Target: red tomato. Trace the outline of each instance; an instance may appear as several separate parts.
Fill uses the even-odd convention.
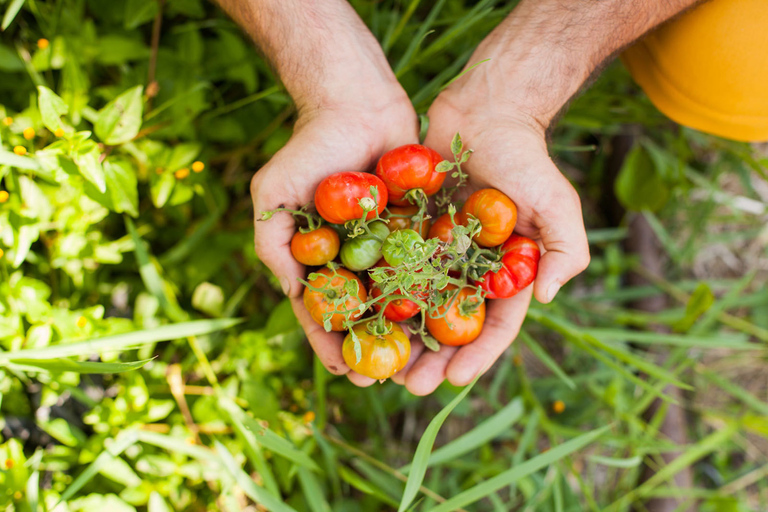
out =
[[[537,274],[540,252],[538,245],[530,239],[513,233],[500,249],[502,254],[502,268],[496,273],[489,271],[483,277],[484,281],[475,283],[487,292],[486,298],[497,299],[510,298],[533,282]]]
[[[384,316],[389,320],[396,322],[401,322],[416,315],[421,310],[418,304],[410,300],[402,298],[403,299],[395,299],[388,303],[384,311]],[[372,286],[370,296],[374,298],[381,296],[383,292],[377,285]],[[374,303],[374,306],[377,312],[381,309],[381,303]]]
[[[403,207],[395,206],[390,206],[386,209],[390,212],[383,217],[389,219],[388,228],[392,231],[404,229],[412,229],[418,232],[424,239],[429,231],[431,223],[429,219],[425,219],[421,222],[419,227],[409,218],[417,214],[419,210],[418,206],[412,205]]]
[[[473,341],[480,335],[485,319],[486,308],[484,300],[477,305],[477,300],[474,296],[474,290],[470,288],[462,288],[456,298],[451,297],[448,302],[438,308],[437,315],[442,315],[447,310],[446,314],[437,318],[433,318],[427,313],[425,322],[427,329],[432,336],[440,342],[446,345],[455,346],[465,345]],[[455,286],[449,284],[448,290],[456,290]]]
[[[405,206],[411,203],[404,197],[409,190],[421,188],[428,197],[434,194],[441,188],[446,174],[437,172],[435,168],[443,159],[437,152],[425,146],[416,144],[411,144],[398,147],[384,154],[377,164],[376,175],[385,183],[388,190],[390,203],[397,206]]]
[[[500,191],[488,188],[474,192],[467,200],[462,209],[462,213],[476,217],[480,221],[482,229],[474,238],[478,245],[486,247],[493,247],[501,244],[510,237],[514,229],[517,218],[517,208],[513,201]]]
[[[322,226],[314,230],[306,233],[296,232],[292,238],[291,243],[291,251],[295,259],[304,265],[315,266],[324,265],[335,258],[339,252],[340,244],[340,240],[338,235],[335,230],[328,226]]]
[[[454,228],[454,224],[449,214],[447,213],[437,218],[432,225],[427,236],[430,238],[437,238],[442,241],[447,243],[451,243],[453,239],[452,230]],[[454,219],[457,225],[466,225],[466,218],[463,213],[458,212],[454,215]]]
[[[376,205],[376,210],[380,215],[386,206],[388,198],[387,188],[381,180],[372,174],[360,172],[339,172],[324,179],[318,186],[315,192],[314,200],[317,211],[326,221],[335,224],[343,224],[349,220],[360,219],[363,215],[364,211],[358,202],[364,198],[372,198],[370,186],[376,187],[378,194]],[[374,211],[370,211],[367,216],[368,220],[375,217]]]
[[[346,329],[343,324],[345,319],[344,311],[358,307],[367,300],[367,293],[361,280],[354,274],[343,268],[337,268],[335,276],[330,268],[324,267],[316,272],[322,275],[308,282],[314,288],[326,288],[322,291],[311,290],[308,286],[304,291],[303,298],[304,304],[315,322],[323,326],[324,315],[329,312],[334,313],[331,318],[331,327],[333,331],[342,331]],[[348,280],[356,281],[358,285],[357,295],[352,295],[345,291],[344,286]],[[340,297],[346,299],[344,303],[335,307],[330,301]],[[358,310],[349,317],[352,321],[361,316]],[[326,287],[330,280],[330,285]]]
[[[342,354],[345,361],[352,370],[367,377],[380,380],[388,378],[405,367],[410,357],[411,349],[410,341],[401,327],[396,324],[390,324],[391,332],[384,334],[376,334],[369,332],[368,327],[371,322],[366,322],[352,327],[360,342],[361,358],[358,363],[354,348],[355,343],[351,333],[346,336],[342,348]]]

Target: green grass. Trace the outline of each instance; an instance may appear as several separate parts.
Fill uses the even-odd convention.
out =
[[[254,502],[271,511],[536,511],[628,510],[653,496],[678,496],[704,511],[763,510],[768,506],[768,403],[764,385],[768,335],[762,183],[767,158],[749,145],[726,141],[672,125],[658,113],[617,63],[586,92],[574,101],[552,136],[551,150],[582,196],[593,258],[590,268],[547,306],[533,304],[520,337],[487,375],[463,390],[444,384],[429,398],[416,398],[391,382],[361,390],[327,372],[312,353],[277,283],[253,253],[248,180],[290,137],[293,111],[289,99],[240,30],[209,3],[193,0],[165,2],[157,66],[158,95],[140,108],[124,93],[147,82],[154,3],[141,2],[11,1],[0,4],[0,118],[13,117],[13,125],[0,127],[0,188],[11,196],[0,208],[0,505],[11,511],[95,510],[148,511],[254,510]],[[515,2],[442,0],[354,1],[353,5],[375,33],[420,114],[463,66],[475,45],[509,12]],[[636,152],[646,154],[623,167],[624,181],[655,175],[669,200],[656,210],[611,216],[607,209],[615,187],[605,163],[614,136],[631,127],[639,133]],[[663,247],[664,272],[645,286],[630,286],[626,276],[638,267],[636,256],[625,252],[629,215],[645,215]],[[107,151],[82,134],[82,155],[74,160],[56,146],[51,132],[63,105],[46,93],[39,102],[37,86],[45,86],[62,98],[68,124],[115,142]],[[672,402],[685,408],[689,443],[680,446],[658,430]],[[666,294],[670,307],[658,313],[636,311],[630,301]],[[127,108],[129,137],[115,128],[113,100]],[[179,181],[172,174],[198,159],[206,170]],[[678,489],[671,477],[690,468],[695,487]],[[629,211],[650,203],[623,190],[619,196]],[[11,151],[16,144],[28,147],[30,156],[19,157]],[[640,480],[645,465],[657,470],[649,481]],[[27,142],[20,133],[34,126],[37,138]],[[36,48],[41,36],[52,41],[47,51]],[[673,463],[662,464],[662,454],[678,453]],[[552,410],[556,400],[566,404],[562,414]]]

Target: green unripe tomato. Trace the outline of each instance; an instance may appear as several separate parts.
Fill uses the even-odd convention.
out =
[[[383,242],[389,233],[389,230],[385,223],[377,221],[369,225],[372,235],[361,235],[346,241],[343,245],[340,252],[340,256],[343,266],[348,269],[354,271],[360,271],[368,269],[374,266],[382,256],[381,248]]]
[[[416,260],[421,257],[419,249],[424,242],[423,238],[414,229],[402,229],[392,232],[386,239],[382,247],[382,253],[385,260],[389,265],[395,267],[410,259]]]

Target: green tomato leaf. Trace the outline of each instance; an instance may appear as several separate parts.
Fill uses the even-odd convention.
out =
[[[141,126],[143,110],[143,86],[135,86],[120,95],[109,103],[100,111],[94,126],[96,135],[106,144],[113,145],[123,144],[132,140],[139,132]]]
[[[657,170],[653,160],[643,146],[637,144],[627,156],[615,182],[615,192],[620,202],[625,208],[638,211],[643,210],[657,211],[665,205],[669,197],[669,189]]]
[[[435,169],[437,173],[446,173],[450,171],[454,166],[455,164],[450,162],[446,160],[444,160],[437,164],[437,165]]]
[[[460,135],[457,131],[451,143],[451,151],[454,156],[458,159],[459,156],[463,148],[463,143]]]
[[[61,121],[61,116],[68,114],[68,107],[64,100],[50,89],[44,86],[38,86],[38,106],[43,122],[47,129],[54,133],[58,128],[69,132],[69,127]]]

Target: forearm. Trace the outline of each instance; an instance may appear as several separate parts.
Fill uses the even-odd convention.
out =
[[[467,86],[484,89],[488,100],[496,102],[497,107],[507,102],[529,111],[545,127],[582,85],[606,60],[656,26],[696,3],[700,0],[523,0],[510,15],[483,42],[474,53],[469,66],[486,59],[491,59],[468,74],[456,87]]]
[[[228,14],[246,30],[273,66],[300,111],[331,107],[342,101],[354,101],[358,92],[363,90],[371,94],[390,90],[397,82],[376,40],[346,0],[216,0]]]

